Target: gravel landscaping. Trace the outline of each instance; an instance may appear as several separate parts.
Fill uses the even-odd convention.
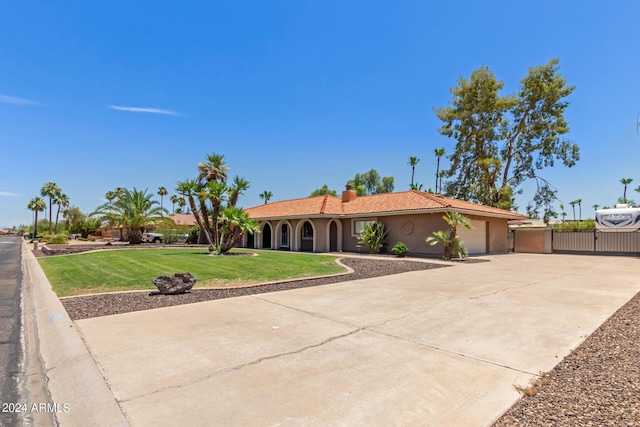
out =
[[[540,379],[538,389],[532,396],[524,396],[492,426],[497,427],[520,426],[640,426],[640,294],[638,294],[612,316],[578,347],[552,370]],[[535,343],[531,350],[535,351]]]
[[[253,286],[235,288],[213,289],[193,289],[188,293],[180,295],[148,295],[155,290],[91,295],[65,298],[60,299],[71,319],[75,320],[156,308],[240,296],[271,292],[337,283],[349,280],[356,280],[395,274],[411,271],[445,267],[447,265],[413,261],[354,258],[344,258],[341,262],[355,271],[351,274],[311,279],[305,279]]]

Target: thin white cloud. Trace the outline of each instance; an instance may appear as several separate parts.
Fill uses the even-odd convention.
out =
[[[34,106],[43,105],[42,103],[25,99],[7,95],[4,95],[0,94],[0,103],[4,103],[22,106]]]
[[[5,197],[20,197],[21,195],[21,194],[9,192],[0,191],[0,197],[4,196]]]
[[[156,108],[138,107],[128,107],[122,106],[108,105],[107,107],[115,110],[132,112],[139,113],[149,113],[169,115],[178,116],[181,114],[174,111],[163,109]]]

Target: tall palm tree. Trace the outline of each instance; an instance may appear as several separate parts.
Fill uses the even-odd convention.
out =
[[[46,202],[40,197],[37,196],[30,200],[27,206],[30,210],[34,211],[35,215],[33,236],[34,240],[37,236],[38,211],[39,212],[46,210]]]
[[[116,193],[113,191],[108,191],[105,195],[105,197],[108,201],[109,202],[109,206],[111,206],[112,202],[116,197]]]
[[[57,210],[55,224],[55,234],[58,234],[58,226],[59,216],[61,209],[61,208],[65,209],[69,207],[69,198],[66,194],[62,193],[58,193],[55,198],[54,202],[57,206]]]
[[[163,211],[164,213],[164,195],[165,197],[169,193],[166,188],[166,187],[161,186],[159,187],[158,188],[158,196],[160,196],[160,207]]]
[[[225,181],[227,177],[227,171],[229,170],[224,161],[224,155],[214,153],[207,156],[207,161],[199,163],[198,168],[199,172],[198,181],[202,182],[204,181],[208,182],[215,181]]]
[[[177,202],[180,207],[182,213],[189,213],[188,212],[188,208],[186,212],[185,212],[184,208],[187,204],[186,200],[184,198],[180,197]]]
[[[171,223],[171,219],[163,217],[164,209],[156,206],[159,202],[152,200],[153,195],[147,193],[147,190],[140,191],[135,188],[131,191],[123,188],[122,195],[110,206],[104,205],[97,210],[94,214],[98,214],[110,222],[121,224],[128,232],[128,240],[130,244],[138,244],[142,242],[142,230],[148,223]]]
[[[264,200],[264,204],[267,204],[268,202],[272,197],[273,196],[271,192],[266,190],[258,196]]]
[[[582,199],[577,199],[576,202],[578,204],[579,208],[579,221],[581,221],[581,205]]]
[[[599,204],[595,204],[591,206],[594,208],[594,211],[597,211],[600,206]]]
[[[626,204],[627,197],[626,199],[627,185],[629,184],[634,180],[631,178],[622,178],[620,181],[624,186],[623,198]]]
[[[561,215],[562,217],[562,222],[565,222],[565,218],[567,214],[566,214],[564,205],[562,204],[560,204]]]
[[[179,197],[175,194],[170,197],[170,201],[172,202],[172,214],[175,214],[175,204],[178,203],[179,199]]]
[[[568,203],[572,206],[573,212],[573,219],[575,222],[575,204],[579,203],[577,202],[579,201],[575,200]]]
[[[411,186],[413,189],[414,183],[414,177],[415,167],[420,160],[419,158],[415,157],[410,157],[409,160],[408,165],[410,165],[412,169],[411,182]]]
[[[41,189],[41,197],[49,197],[49,233],[52,234],[52,210],[53,198],[57,196],[61,190],[54,182],[46,182]]]
[[[160,186],[158,189],[158,193],[156,194],[160,195],[161,199],[161,209],[165,209],[163,207],[163,197],[168,194],[168,193],[167,189],[163,186]]]
[[[440,188],[441,186],[441,182],[440,169],[439,171],[440,165],[440,159],[445,153],[445,149],[443,148],[435,148],[434,152],[437,158],[437,168],[435,176],[436,176],[436,180],[435,193],[439,194],[442,189],[441,188],[439,189],[438,183],[440,179]]]

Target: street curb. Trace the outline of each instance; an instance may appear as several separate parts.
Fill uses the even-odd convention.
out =
[[[45,411],[54,413],[57,425],[62,427],[109,426],[130,426],[122,411],[79,333],[54,291],[27,243],[23,241],[22,250],[23,292],[23,316],[25,323],[30,322],[34,324],[34,328],[25,332],[31,336],[26,336],[24,341],[36,347],[40,365],[40,374],[43,375],[50,398],[50,405]],[[29,396],[41,394],[41,390],[30,390],[27,382],[27,392]],[[27,402],[29,409],[34,402]]]

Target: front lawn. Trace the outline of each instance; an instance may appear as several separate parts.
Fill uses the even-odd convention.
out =
[[[94,293],[118,291],[156,289],[151,280],[156,276],[188,271],[197,278],[196,287],[231,286],[294,278],[341,273],[345,270],[334,262],[337,257],[269,251],[258,251],[258,256],[243,255],[211,256],[203,249],[155,249],[144,249],[107,250],[74,255],[39,258],[40,263],[55,292],[61,297]],[[244,250],[234,250],[233,253],[251,253]]]

